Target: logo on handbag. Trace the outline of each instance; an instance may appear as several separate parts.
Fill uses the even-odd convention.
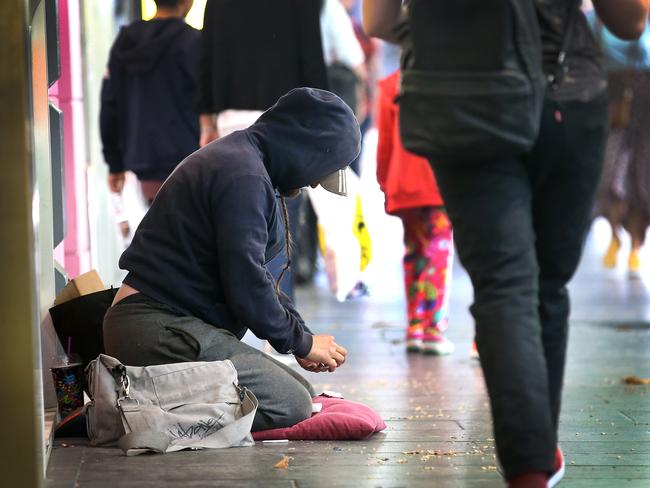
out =
[[[219,418],[212,417],[184,427],[181,423],[178,423],[167,431],[170,436],[175,439],[190,439],[194,438],[203,439],[211,435],[223,427],[223,424],[219,422]]]

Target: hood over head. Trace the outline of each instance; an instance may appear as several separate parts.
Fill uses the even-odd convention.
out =
[[[147,21],[138,21],[124,28],[120,37],[113,48],[117,58],[125,64],[127,72],[134,73],[145,73],[153,69],[171,44],[186,27],[184,19],[174,17],[162,19],[154,19]]]
[[[361,138],[359,126],[354,113],[339,97],[327,91],[311,88],[298,88],[292,90],[283,96],[250,127],[246,129],[262,152],[267,170],[274,185],[281,193],[302,188],[319,182],[329,175],[348,166],[359,155]]]

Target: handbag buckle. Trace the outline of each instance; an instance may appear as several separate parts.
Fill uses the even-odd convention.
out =
[[[125,367],[123,371],[122,371],[120,380],[121,382],[123,396],[124,398],[128,398],[130,397],[129,392],[130,394],[130,380],[127,374],[126,375],[126,370]]]
[[[119,378],[121,389],[121,393],[118,397],[117,402],[117,406],[123,410],[126,408],[129,409],[135,407],[135,409],[139,409],[140,405],[138,400],[130,396],[130,379],[127,373],[126,369],[123,365],[119,365],[113,371],[119,374]],[[133,406],[123,405],[123,403],[127,403],[127,401],[133,402]]]
[[[139,400],[135,398],[128,396],[122,396],[117,399],[117,406],[123,411],[135,411],[139,410],[140,406]]]

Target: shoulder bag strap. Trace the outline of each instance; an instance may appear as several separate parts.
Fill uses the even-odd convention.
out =
[[[549,84],[553,90],[557,90],[562,82],[566,73],[566,69],[565,69],[567,54],[572,39],[576,21],[581,10],[582,0],[570,2],[568,14],[565,22],[563,38],[560,50],[558,54],[555,70],[553,74],[549,75],[548,80]]]
[[[155,408],[159,410],[159,407],[141,407],[138,401],[127,398],[118,402],[118,408],[123,425],[126,434],[119,439],[117,445],[128,456],[133,456],[147,452],[164,453],[170,448],[172,440],[170,436],[164,433],[155,431],[151,429],[142,410],[144,408]]]

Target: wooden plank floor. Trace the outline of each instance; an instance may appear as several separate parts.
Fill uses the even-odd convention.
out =
[[[466,309],[472,295],[466,275],[458,268],[455,273],[449,335],[458,348],[451,357],[439,358],[405,354],[402,340],[404,319],[398,259],[381,270],[381,280],[373,280],[370,298],[338,304],[328,295],[321,277],[315,287],[300,290],[298,304],[315,331],[332,333],[350,350],[349,362],[334,374],[309,375],[319,390],[330,389],[342,392],[347,398],[368,403],[382,414],[389,428],[365,442],[292,442],[282,445],[258,445],[248,448],[125,458],[118,450],[86,447],[81,440],[55,442],[47,474],[48,488],[148,487],[332,487],[498,487],[504,485],[496,469],[489,409],[479,365],[468,358],[473,325]],[[631,375],[650,377],[650,302],[647,280],[628,280],[623,272],[601,270],[597,252],[603,246],[592,242],[573,286],[574,308],[560,440],[566,455],[568,470],[563,487],[650,487],[650,386],[622,386],[620,378]],[[289,469],[280,470],[272,466],[285,455],[291,456]]]

